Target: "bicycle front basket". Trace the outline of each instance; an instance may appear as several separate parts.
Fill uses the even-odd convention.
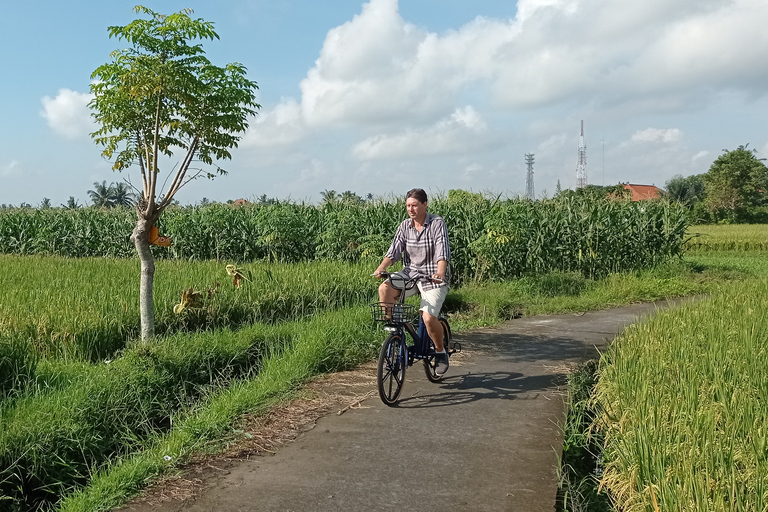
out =
[[[390,303],[378,303],[370,304],[373,321],[402,323],[407,322],[416,316],[417,306],[412,304]]]

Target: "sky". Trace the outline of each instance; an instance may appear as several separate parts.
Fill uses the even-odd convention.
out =
[[[219,163],[229,175],[190,183],[176,195],[181,204],[266,196],[297,201],[319,202],[323,190],[389,197],[419,186],[433,196],[457,189],[514,197],[526,193],[526,153],[534,154],[534,182],[536,197],[551,197],[557,188],[575,188],[580,126],[584,121],[588,184],[610,185],[622,182],[663,186],[672,176],[704,173],[721,153],[749,143],[759,158],[768,156],[768,5],[765,0],[472,0],[336,0],[327,3],[308,0],[186,0],[182,3],[158,0],[144,5],[165,15],[192,7],[194,17],[213,22],[221,40],[203,42],[208,57],[216,66],[238,61],[248,68],[248,78],[257,82],[260,107],[229,161]],[[95,182],[139,181],[137,168],[115,173],[89,134],[96,130],[88,108],[92,72],[127,43],[108,37],[107,27],[133,21],[135,1],[0,0],[0,204],[39,203],[47,197],[55,207],[72,197],[86,205]]]

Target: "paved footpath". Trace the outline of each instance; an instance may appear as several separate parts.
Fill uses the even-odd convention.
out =
[[[199,495],[181,502],[164,503],[139,510],[188,511],[417,511],[491,511],[552,512],[555,508],[557,481],[555,472],[562,446],[562,434],[559,428],[565,414],[565,377],[575,365],[592,357],[629,324],[667,304],[639,304],[577,315],[540,316],[512,320],[499,327],[456,336],[464,352],[452,359],[451,368],[441,383],[429,383],[420,364],[409,368],[398,407],[385,407],[376,395],[342,415],[331,414],[319,419],[316,427],[271,455],[237,461],[227,472],[210,478]]]

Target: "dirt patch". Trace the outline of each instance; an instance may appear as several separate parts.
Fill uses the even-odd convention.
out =
[[[217,476],[227,475],[234,462],[252,457],[272,455],[282,446],[298,438],[306,432],[314,428],[318,419],[329,414],[342,414],[351,408],[364,407],[362,401],[376,396],[376,364],[372,361],[352,370],[321,376],[304,385],[297,393],[295,399],[273,408],[266,414],[247,415],[236,424],[232,433],[223,443],[223,449],[214,454],[206,454],[195,456],[192,461],[181,468],[178,474],[166,476],[146,489],[141,496],[135,498],[121,509],[135,511],[152,510],[161,503],[182,502],[193,499],[214,482]]]

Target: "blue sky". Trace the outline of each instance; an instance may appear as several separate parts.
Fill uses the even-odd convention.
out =
[[[173,2],[162,0],[145,5],[165,14],[190,6],[197,16],[213,22],[221,40],[204,44],[213,63],[242,62],[259,85],[261,109],[226,168],[228,176],[191,183],[176,196],[183,203],[267,196],[316,202],[325,189],[387,195],[419,186],[435,194],[455,188],[515,195],[525,192],[525,153],[534,153],[536,195],[553,195],[558,180],[563,188],[574,188],[580,120],[585,120],[588,182],[596,184],[634,183],[664,185],[672,176],[705,172],[721,152],[748,143],[763,157],[768,156],[768,30],[768,3],[763,0],[649,0],[629,3],[622,0],[396,0],[274,1]],[[124,43],[108,39],[107,26],[130,23],[136,1],[36,1],[5,3],[0,21],[0,68],[0,204],[38,203],[47,196],[55,206],[73,196],[85,204],[94,182],[136,179],[135,172],[113,173],[88,135],[94,128],[87,113],[90,74]]]

